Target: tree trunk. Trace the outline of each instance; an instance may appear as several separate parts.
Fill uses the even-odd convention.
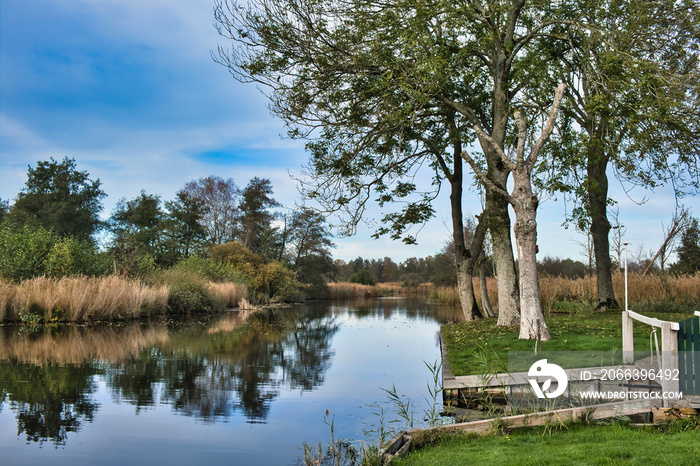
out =
[[[497,326],[508,326],[517,325],[520,321],[520,299],[511,238],[511,225],[507,198],[490,189],[486,189],[486,210],[488,217],[488,227],[492,236],[499,307]],[[491,136],[498,147],[502,148],[504,143],[509,115],[507,86],[501,74],[504,68],[500,68],[499,75],[494,77],[493,123]],[[507,192],[507,182],[510,171],[501,159],[500,155],[495,148],[486,148],[482,146],[487,161],[488,169],[487,175],[498,188]]]
[[[619,308],[613,289],[609,236],[610,226],[607,216],[608,181],[606,172],[608,160],[603,153],[603,148],[595,144],[589,153],[587,170],[588,182],[588,191],[591,222],[590,230],[593,240],[596,268],[597,290],[597,310],[614,309]]]
[[[511,227],[507,201],[501,196],[487,191],[485,212],[488,212],[488,225],[493,242],[493,255],[495,264],[498,299],[498,326],[507,326],[518,325],[520,321],[519,291],[510,232]],[[505,188],[508,172],[499,172],[500,176],[494,176],[494,183]],[[500,178],[499,183],[495,178]]]
[[[450,180],[451,190],[450,195],[454,250],[457,269],[457,280],[460,303],[466,322],[483,316],[475,297],[472,276],[472,271],[477,257],[472,251],[477,247],[480,251],[485,234],[485,229],[480,218],[471,245],[467,246],[465,241],[462,205],[462,191],[463,175],[462,158],[458,155],[462,152],[461,143],[457,140],[454,144],[455,156],[453,162],[453,174]]]
[[[529,177],[519,176],[514,176],[515,185],[512,196],[515,200],[514,208],[516,217],[514,229],[518,251],[519,263],[520,296],[521,312],[520,339],[538,339],[544,341],[551,338],[548,328],[545,322],[539,296],[539,290],[536,255],[537,250],[536,213],[538,198],[532,193]]]
[[[483,316],[478,306],[475,296],[471,271],[473,268],[473,261],[466,259],[457,263],[457,280],[460,303],[465,320],[466,321],[474,320]]]
[[[487,281],[487,277],[486,258],[483,249],[478,259],[479,267],[479,271],[480,291],[481,295],[483,312],[485,316],[491,318],[497,316],[493,309],[488,294]]]

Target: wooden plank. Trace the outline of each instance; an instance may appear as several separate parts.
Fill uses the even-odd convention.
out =
[[[502,373],[490,375],[486,377],[482,375],[458,376],[443,381],[443,387],[445,390],[452,389],[481,389],[517,385],[524,385],[529,386],[529,377],[527,372],[518,372],[514,373]],[[606,371],[621,369],[635,369],[636,365],[623,365],[617,366],[592,367],[565,369],[569,381],[579,381],[582,370],[594,377],[600,377]]]
[[[486,434],[494,428],[494,422],[512,429],[522,427],[539,426],[558,421],[564,422],[573,419],[580,419],[584,417],[595,420],[605,419],[622,415],[630,415],[651,412],[652,406],[649,400],[643,401],[628,401],[595,405],[584,407],[569,408],[530,414],[507,416],[496,419],[490,419],[423,429],[415,429],[407,432],[408,435],[427,432],[448,431],[472,432],[480,434]]]
[[[622,333],[623,363],[634,363],[634,357],[633,353],[634,349],[633,338],[633,319],[629,316],[629,311],[622,311]]]
[[[670,324],[670,329],[676,331],[679,329],[679,324],[676,322],[663,321],[659,319],[655,318],[651,318],[637,313],[633,311],[627,311],[629,316],[635,320],[642,322],[655,327],[661,327],[665,324]]]
[[[487,434],[497,427],[511,429],[545,425],[555,422],[564,422],[574,419],[580,419],[585,417],[592,420],[599,420],[624,415],[631,415],[652,412],[652,404],[648,401],[626,401],[596,405],[585,407],[569,408],[538,413],[502,417],[495,419],[490,419],[422,429],[416,429],[401,432],[395,437],[382,447],[382,457],[387,464],[392,458],[404,456],[408,452],[413,436],[428,433],[469,432],[479,434]]]
[[[664,321],[661,327],[662,345],[662,368],[664,372],[669,371],[673,372],[679,370],[678,343],[677,332],[674,332],[669,322]],[[679,381],[666,377],[662,377],[661,381],[661,386],[662,392],[670,392],[679,390]],[[663,405],[667,406],[672,402],[664,398]],[[680,328],[679,324],[675,323],[678,328]]]

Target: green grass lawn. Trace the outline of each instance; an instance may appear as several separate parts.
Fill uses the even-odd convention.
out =
[[[449,364],[454,376],[464,375],[501,372],[506,372],[509,351],[529,352],[535,349],[535,341],[518,339],[519,327],[497,327],[495,318],[444,325],[442,331],[447,350]],[[540,351],[622,351],[621,315],[619,311],[601,312],[583,311],[567,314],[553,314],[545,318],[552,337],[549,341],[541,343]],[[634,329],[634,343],[635,351],[650,351],[650,326],[635,322]],[[692,312],[684,313],[671,313],[645,312],[644,315],[670,321],[679,321],[692,317]],[[659,345],[661,340],[659,331]]]
[[[677,465],[696,464],[700,459],[700,418],[681,420],[662,427],[632,427],[623,423],[600,426],[577,424],[556,428],[521,429],[505,434],[484,436],[453,434],[440,435],[404,458],[395,460],[391,465],[445,465],[468,464],[491,465],[599,465],[603,464],[648,465]]]

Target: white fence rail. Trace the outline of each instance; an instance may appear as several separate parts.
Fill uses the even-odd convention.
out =
[[[679,369],[678,364],[678,340],[677,333],[680,327],[678,322],[665,321],[655,318],[651,318],[632,311],[622,311],[622,318],[623,350],[623,359],[625,363],[634,364],[634,358],[633,324],[634,320],[647,324],[655,328],[661,328],[661,369],[666,373],[669,369],[671,374]],[[679,391],[679,381],[666,377],[662,377],[660,381],[662,392]]]

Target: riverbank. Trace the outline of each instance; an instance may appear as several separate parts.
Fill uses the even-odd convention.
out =
[[[507,372],[508,351],[528,352],[535,350],[535,341],[518,339],[518,327],[498,327],[494,318],[448,324],[441,328],[448,362],[453,374],[457,376],[501,372]],[[594,312],[582,312],[563,314],[550,314],[546,319],[552,336],[551,340],[537,343],[539,351],[622,351],[622,323],[619,311]],[[692,317],[695,306],[686,306],[683,312],[644,312],[645,315],[668,321],[679,321]],[[635,348],[642,350],[650,350],[649,327],[641,323],[634,322]]]
[[[437,465],[470,463],[488,465],[545,465],[576,464],[580,465],[615,464],[688,464],[689,460],[700,456],[700,444],[697,440],[700,432],[700,417],[694,417],[656,426],[651,425],[637,426],[622,418],[602,424],[582,422],[556,423],[545,427],[520,429],[513,431],[495,429],[487,435],[444,433],[437,435],[427,435],[416,439],[416,449],[403,458],[392,461],[391,465]]]
[[[164,280],[159,283],[146,283],[141,280],[114,275],[98,277],[68,277],[56,278],[38,277],[15,283],[0,281],[0,323],[18,322],[34,324],[45,324],[63,322],[92,322],[136,319],[158,314],[200,312],[211,312],[240,306],[247,297],[247,287],[238,283],[218,283],[192,277],[186,280]]]

